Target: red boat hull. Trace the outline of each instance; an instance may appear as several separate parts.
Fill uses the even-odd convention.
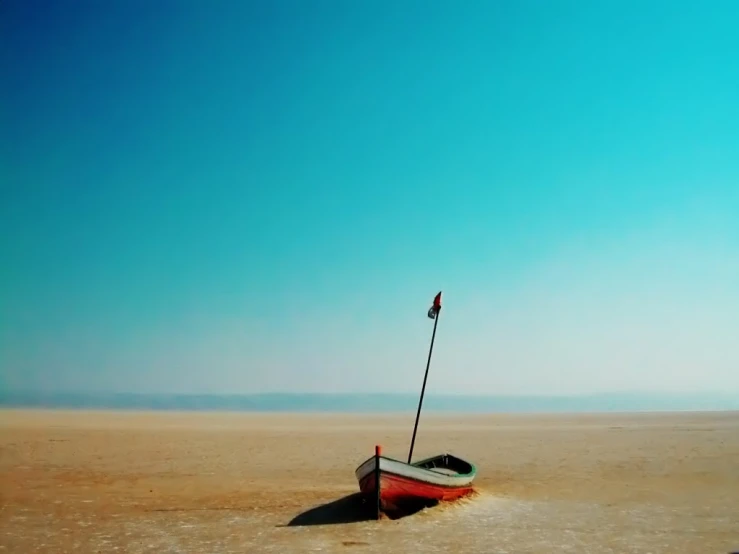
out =
[[[375,456],[365,461],[355,471],[361,492],[376,503],[377,517],[382,512],[398,511],[402,512],[409,508],[411,512],[420,507],[431,505],[437,502],[455,500],[473,492],[472,482],[476,473],[475,465],[449,454],[443,454],[411,464],[382,456],[378,446]]]
[[[424,500],[429,502],[436,501],[448,501],[455,500],[468,495],[473,492],[473,486],[468,486],[453,488],[445,487],[421,482],[390,474],[380,473],[380,501],[382,510],[388,510],[399,509],[404,505]],[[375,474],[373,472],[360,481],[359,486],[362,493],[372,496],[376,494]]]

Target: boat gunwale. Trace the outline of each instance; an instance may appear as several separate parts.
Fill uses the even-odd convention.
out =
[[[372,456],[360,464],[355,470],[355,474],[360,482],[366,475],[359,480],[359,471],[362,467],[378,458],[382,458],[386,460],[408,466],[418,470],[459,482],[458,484],[443,484],[431,483],[432,485],[447,488],[463,487],[472,486],[472,481],[476,475],[477,469],[474,464],[452,454],[446,453],[427,458],[410,464],[396,459],[385,456]],[[429,468],[422,467],[418,464],[426,463],[443,457],[444,456],[449,456],[470,466],[470,471],[466,473],[445,473]],[[420,483],[429,484],[428,482],[418,478],[399,474],[389,470],[380,468],[380,472],[397,476],[402,478]]]
[[[408,482],[417,483],[421,485],[442,489],[447,489],[451,490],[458,489],[474,489],[472,482],[453,484],[448,484],[430,483],[421,479],[400,475],[390,472],[382,472],[384,473]],[[374,474],[369,473],[357,482],[361,485],[364,480],[368,479]]]

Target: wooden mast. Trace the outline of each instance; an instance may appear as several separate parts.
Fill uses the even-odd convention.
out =
[[[434,344],[437,327],[441,308],[441,291],[436,296],[433,304],[428,313],[428,317],[435,319],[432,335],[425,372],[415,423],[408,458],[408,464],[411,463],[414,445],[424,396]]]

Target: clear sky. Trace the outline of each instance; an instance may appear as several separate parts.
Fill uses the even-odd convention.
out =
[[[445,293],[428,391],[472,393],[572,393],[624,390],[675,391],[739,391],[739,3],[670,1],[447,2],[328,1],[39,1],[3,0],[0,6],[0,366],[3,388],[142,392],[418,391],[433,323],[425,316],[436,291]]]

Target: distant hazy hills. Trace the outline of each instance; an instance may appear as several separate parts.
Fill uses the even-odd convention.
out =
[[[110,393],[53,393],[31,392],[0,392],[0,406],[13,407],[96,409],[244,411],[277,412],[403,412],[417,410],[418,396],[414,394],[298,394],[208,395]],[[571,412],[739,410],[739,394],[705,394],[612,393],[580,396],[478,396],[428,395],[424,400],[424,411],[471,412]]]

